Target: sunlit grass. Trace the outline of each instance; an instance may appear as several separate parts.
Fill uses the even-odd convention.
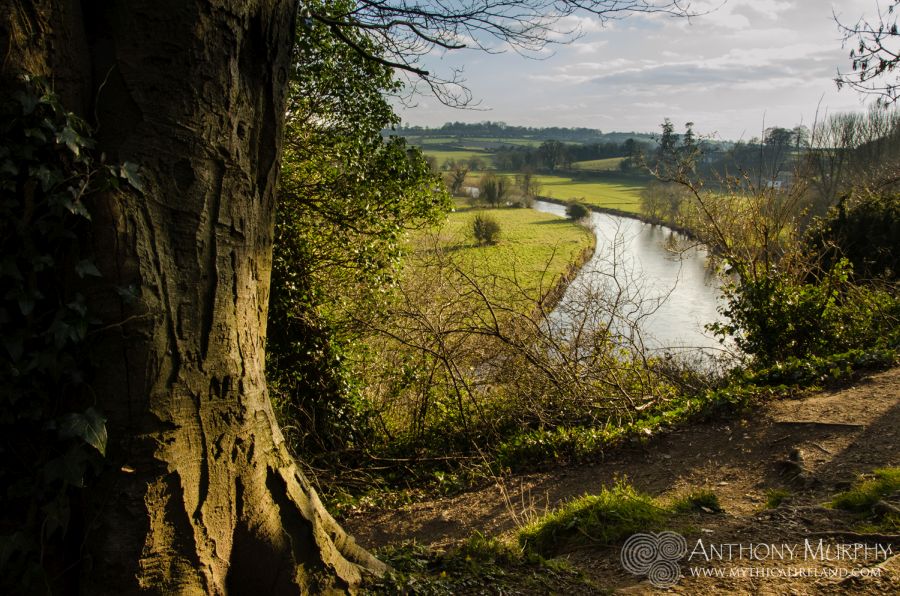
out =
[[[619,482],[611,488],[603,488],[597,495],[585,495],[571,501],[529,524],[518,532],[518,542],[523,549],[546,556],[552,556],[570,544],[587,543],[607,545],[616,543],[635,533],[660,529],[669,516],[669,512],[657,504],[652,497],[639,493],[629,484]]]
[[[612,208],[635,213],[640,212],[641,192],[644,186],[640,181],[623,177],[604,179],[578,180],[568,177],[559,176],[539,175],[538,180],[542,186],[540,195],[559,200],[578,200],[589,205],[608,208]]]
[[[441,245],[450,250],[476,274],[494,274],[514,280],[535,299],[547,292],[593,242],[593,236],[588,229],[564,218],[523,208],[486,209],[468,207],[458,200],[457,210],[449,215],[445,224],[432,232],[438,235]],[[473,237],[472,226],[475,216],[480,213],[487,213],[497,220],[501,229],[498,243],[480,247]]]
[[[621,163],[625,158],[623,157],[613,157],[615,158],[610,158],[582,161],[573,163],[572,168],[576,170],[585,171],[618,171]]]
[[[427,156],[432,156],[436,159],[439,166],[443,167],[446,162],[451,161],[459,161],[466,162],[473,158],[481,159],[485,168],[492,165],[493,161],[493,154],[488,151],[475,150],[471,149],[463,150],[436,150],[423,148],[423,153]]]
[[[880,500],[900,490],[900,468],[882,468],[874,471],[873,477],[860,480],[850,490],[838,494],[832,499],[831,505],[836,508],[856,512],[868,512]]]

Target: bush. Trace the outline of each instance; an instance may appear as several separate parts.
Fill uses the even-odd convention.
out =
[[[842,199],[836,207],[831,210],[827,216],[811,228],[806,239],[807,245],[827,267],[836,263],[842,258],[848,259],[853,266],[854,273],[863,279],[879,277],[894,281],[900,279],[900,204],[900,193],[866,196],[859,200]]]
[[[773,268],[766,276],[741,282],[725,289],[728,304],[722,311],[730,322],[710,325],[710,329],[722,336],[730,335],[742,351],[755,357],[758,365],[767,366],[794,358],[822,357],[855,349],[883,345],[891,341],[900,317],[900,300],[889,291],[850,283],[853,268],[845,258],[811,282],[799,282],[787,274]]]
[[[487,215],[479,214],[474,217],[472,229],[474,236],[478,243],[484,245],[489,245],[496,244],[499,239],[501,230],[500,225],[494,218]]]
[[[585,205],[577,202],[573,202],[566,206],[566,213],[567,217],[573,220],[581,220],[589,215],[590,211]]]

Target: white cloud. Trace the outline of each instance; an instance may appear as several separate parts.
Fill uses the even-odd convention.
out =
[[[820,100],[832,110],[860,107],[858,97],[847,91],[838,94],[833,81],[837,69],[848,64],[831,10],[847,22],[854,22],[861,14],[874,12],[875,0],[844,0],[828,2],[769,0],[715,0],[693,0],[694,8],[722,7],[708,14],[687,20],[669,18],[662,15],[611,22],[602,28],[596,19],[570,17],[563,21],[568,27],[580,29],[584,35],[571,44],[555,46],[556,54],[543,61],[524,60],[510,53],[500,56],[469,54],[436,64],[435,72],[447,64],[464,65],[473,94],[494,108],[489,118],[538,125],[595,126],[605,129],[656,130],[663,117],[670,116],[677,122],[693,120],[700,131],[717,129],[724,138],[735,138],[748,130],[757,135],[764,113],[767,121],[790,126],[803,119],[810,121]],[[409,122],[439,125],[447,120],[484,120],[484,112],[455,112],[434,107],[419,119],[414,111],[402,114]]]

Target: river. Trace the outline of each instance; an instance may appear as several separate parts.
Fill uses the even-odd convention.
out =
[[[571,282],[551,315],[555,325],[572,325],[579,305],[614,295],[619,297],[617,304],[627,320],[635,320],[640,333],[639,343],[652,350],[700,349],[708,353],[722,346],[704,329],[704,325],[722,319],[716,310],[720,303],[719,281],[706,265],[707,251],[701,246],[694,246],[682,235],[666,227],[644,223],[640,220],[591,211],[589,224],[597,239],[595,253]],[[533,209],[565,217],[565,206],[544,201],[535,201]],[[611,326],[619,333],[629,334],[629,325],[620,319]]]

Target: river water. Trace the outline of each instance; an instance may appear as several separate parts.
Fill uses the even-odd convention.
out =
[[[579,325],[577,312],[584,312],[580,305],[608,301],[623,314],[610,325],[618,333],[634,335],[631,329],[636,326],[639,330],[638,343],[652,350],[699,349],[709,353],[722,346],[704,329],[704,325],[722,319],[717,311],[720,301],[719,283],[715,275],[706,265],[707,251],[701,246],[692,245],[686,237],[666,227],[644,223],[639,220],[592,211],[589,223],[597,239],[595,252],[568,287],[551,316],[555,325]],[[543,201],[535,201],[533,209],[565,217],[565,206]]]

